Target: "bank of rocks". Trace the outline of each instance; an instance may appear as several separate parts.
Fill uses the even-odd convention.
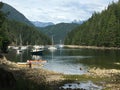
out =
[[[0,76],[1,74],[0,79],[1,79],[0,81],[2,81],[3,76],[5,76],[4,79],[6,78],[7,81],[6,82],[8,81],[9,82],[9,80],[14,82],[11,82],[11,86],[15,87],[14,86],[14,85],[17,79],[27,79],[36,84],[37,85],[46,84],[44,85],[50,84],[54,82],[56,83],[61,81],[62,79],[63,81],[62,75],[63,77],[63,74],[54,72],[52,71],[45,70],[41,68],[37,69],[38,68],[21,67],[15,63],[8,60],[3,56],[1,56],[0,61]],[[6,84],[5,87],[7,87],[6,85],[9,85],[9,83],[7,83]],[[55,78],[52,77],[57,77]],[[10,76],[10,80],[9,78]]]
[[[91,76],[95,78],[98,77],[107,79],[105,81],[104,87],[111,90],[120,90],[120,70],[114,69],[104,69],[96,68],[97,67],[90,69],[88,74],[86,75]]]

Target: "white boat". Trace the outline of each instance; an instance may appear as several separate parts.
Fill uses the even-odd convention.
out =
[[[21,50],[26,50],[28,47],[29,46],[20,46]]]
[[[31,51],[32,55],[42,55],[44,48],[44,46],[34,45],[32,50]]]
[[[11,48],[16,50],[20,48],[17,46],[11,46]]]
[[[47,49],[52,50],[56,50],[58,49],[54,46],[53,37],[52,35],[52,45]]]
[[[59,48],[63,48],[64,46],[61,41],[60,39],[60,41]]]
[[[57,48],[53,46],[51,46],[47,49],[52,50],[57,50]]]
[[[61,44],[61,45],[58,46],[61,48],[63,48],[65,46]]]
[[[34,45],[33,48],[39,48],[44,49],[44,46],[42,45]]]

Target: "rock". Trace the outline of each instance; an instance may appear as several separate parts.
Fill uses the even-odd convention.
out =
[[[0,53],[0,57],[2,60],[4,56],[1,54]]]
[[[4,68],[0,68],[0,88],[14,88],[15,86],[16,81],[12,73],[8,71],[3,69]]]

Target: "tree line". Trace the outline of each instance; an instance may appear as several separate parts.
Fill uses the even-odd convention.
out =
[[[10,20],[6,20],[3,24],[2,29],[3,27],[3,29],[6,33],[7,36],[10,37],[9,40],[11,43],[11,44],[16,45],[20,45],[20,39],[22,39],[22,45],[28,45],[26,44],[30,45],[33,45],[38,44],[38,45],[42,44],[40,45],[50,44],[50,40],[46,35],[41,32],[35,27],[27,25],[27,24],[16,21]]]
[[[97,46],[114,47],[120,47],[120,0],[116,3],[113,2],[111,5],[109,5],[107,9],[103,10],[101,13],[95,12],[90,19],[89,19],[81,25],[76,28],[69,33],[68,34],[66,37],[65,42],[65,44],[80,45],[84,45]]]
[[[6,16],[1,10],[1,9],[3,5],[2,1],[1,3],[0,1],[0,51],[6,52],[7,48],[7,46],[9,43],[8,37],[6,35],[2,28],[2,26],[6,18]]]
[[[22,45],[28,45],[26,44],[32,45],[36,44],[40,45],[40,44],[44,45],[46,44],[50,44],[50,40],[46,35],[39,31],[36,27],[28,25],[24,23],[13,20],[11,20],[7,18],[7,14],[4,14],[1,9],[4,4],[5,3],[0,2],[0,50],[4,52],[6,52],[7,48],[8,45],[10,44],[15,45],[19,45],[20,43],[20,35],[22,40]]]

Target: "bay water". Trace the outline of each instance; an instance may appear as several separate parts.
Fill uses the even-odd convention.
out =
[[[28,60],[36,60],[40,59],[48,61],[46,62],[42,68],[43,68],[57,72],[67,74],[83,74],[87,72],[89,68],[93,68],[94,67],[98,68],[113,69],[120,69],[120,65],[117,63],[120,63],[120,51],[118,50],[104,50],[88,49],[74,49],[66,48],[62,48],[54,51],[49,51],[48,49],[44,50],[43,54],[42,56],[36,55],[31,55],[30,50],[26,50],[23,52],[19,54],[17,54],[15,50],[10,50],[8,55],[8,59],[12,61],[19,62],[26,62]],[[39,66],[35,68],[41,68]]]

